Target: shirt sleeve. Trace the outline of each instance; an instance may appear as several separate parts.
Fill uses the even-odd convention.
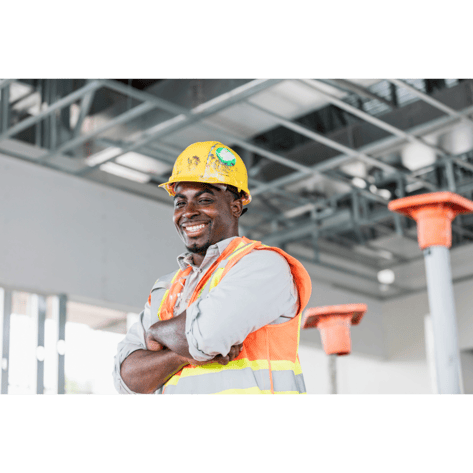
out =
[[[139,320],[131,326],[123,340],[118,344],[117,353],[114,358],[114,363],[113,378],[115,387],[119,394],[138,394],[130,390],[121,377],[120,370],[122,362],[133,352],[142,349],[146,351],[145,334],[149,327],[158,320],[156,316],[152,317],[153,312],[150,308],[155,305],[154,300],[160,301],[163,294],[156,294],[161,297],[155,297],[155,292],[164,292],[164,288],[152,293],[151,306],[148,301],[139,316]],[[154,394],[159,394],[162,390],[161,386]]]
[[[249,334],[268,324],[273,323],[281,317],[295,317],[298,305],[298,296],[289,266],[284,257],[273,251],[267,250],[254,250],[243,258],[231,269],[217,286],[204,298],[196,301],[188,307],[186,318],[186,336],[191,356],[197,361],[208,361],[219,354],[226,356],[233,345],[242,343]]]

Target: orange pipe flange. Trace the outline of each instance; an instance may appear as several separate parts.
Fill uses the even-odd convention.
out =
[[[320,330],[324,350],[327,354],[348,355],[351,351],[351,347],[350,326],[359,324],[367,309],[366,304],[346,304],[311,308],[306,309],[302,328],[305,329],[316,327]]]
[[[473,202],[457,194],[449,192],[436,192],[434,193],[422,194],[394,200],[388,204],[388,209],[416,220],[418,232],[418,241],[419,245],[422,250],[431,246],[443,246],[449,248],[451,247],[451,223],[458,214],[469,213],[473,212]]]

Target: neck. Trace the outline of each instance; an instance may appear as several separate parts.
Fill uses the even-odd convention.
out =
[[[204,259],[205,255],[205,253],[203,254],[199,253],[195,253],[191,256],[193,256],[193,261],[195,266],[200,267]]]

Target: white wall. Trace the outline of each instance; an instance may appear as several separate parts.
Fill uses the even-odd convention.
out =
[[[26,289],[32,292],[66,293],[72,299],[133,311],[141,310],[157,277],[173,270],[176,266],[176,256],[184,250],[172,224],[172,208],[146,199],[39,166],[0,155],[0,284]]]
[[[390,361],[371,356],[363,356],[353,352],[349,355],[337,357],[337,375],[338,393],[345,394],[431,394],[431,384],[426,362],[421,360],[414,361],[406,360]],[[299,355],[308,394],[329,394],[329,381],[328,358],[322,349],[302,343],[299,350]]]

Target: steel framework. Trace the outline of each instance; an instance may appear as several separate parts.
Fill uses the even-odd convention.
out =
[[[160,96],[158,87],[141,90],[114,80],[91,80],[60,85],[58,80],[42,81],[42,85],[29,84],[29,92],[23,97],[10,100],[18,81],[7,79],[0,82],[1,97],[0,118],[0,152],[89,179],[96,179],[107,172],[107,162],[137,172],[133,165],[119,159],[132,152],[147,156],[169,168],[178,152],[189,144],[183,137],[201,132],[222,141],[238,150],[247,164],[253,200],[249,214],[241,222],[246,235],[282,247],[293,244],[305,249],[306,259],[314,264],[376,282],[375,271],[388,265],[403,264],[409,261],[403,254],[392,252],[389,258],[373,245],[379,238],[394,235],[413,241],[414,225],[405,218],[388,212],[387,205],[391,199],[417,193],[450,190],[471,198],[473,190],[473,149],[467,149],[461,153],[452,153],[443,145],[428,139],[431,134],[446,134],[460,125],[473,127],[472,80],[452,81],[448,87],[428,93],[410,81],[390,79],[384,85],[391,95],[382,96],[372,88],[347,80],[249,80],[222,93],[210,93],[204,102],[189,108],[181,96]],[[288,84],[302,88],[301,93],[317,96],[325,107],[332,107],[347,118],[351,125],[331,132],[322,132],[300,121],[302,116],[275,110],[271,100],[277,97],[273,91]],[[304,144],[288,151],[256,139],[257,135],[266,132],[268,125],[244,136],[240,130],[225,123],[222,117],[245,109],[246,116],[264,117],[273,129],[303,137]],[[120,188],[135,192],[144,188],[150,197],[155,184],[163,183],[168,175],[140,169],[144,181],[139,185],[125,178],[117,178]],[[432,162],[426,167],[410,169],[403,165],[402,152],[408,144],[414,144],[432,155]],[[453,226],[455,246],[469,243],[473,238],[473,220],[463,217]],[[363,264],[369,270],[359,271],[342,262],[326,259],[342,252],[348,262]],[[39,106],[35,112],[20,106],[37,95]],[[111,113],[110,103],[119,104],[125,102],[133,106],[121,107],[118,114]],[[75,106],[76,122],[60,120],[64,111],[71,115]],[[359,175],[350,171],[350,166],[362,166],[365,172]],[[29,143],[34,152],[26,152],[16,143]],[[407,103],[399,100],[403,92],[410,94]],[[356,132],[363,138],[361,146],[356,146]],[[398,286],[396,294],[405,293],[409,290]],[[46,129],[48,136],[46,140],[40,136]],[[99,153],[103,153],[104,159],[94,159]],[[318,158],[319,154],[329,153],[327,158]]]

